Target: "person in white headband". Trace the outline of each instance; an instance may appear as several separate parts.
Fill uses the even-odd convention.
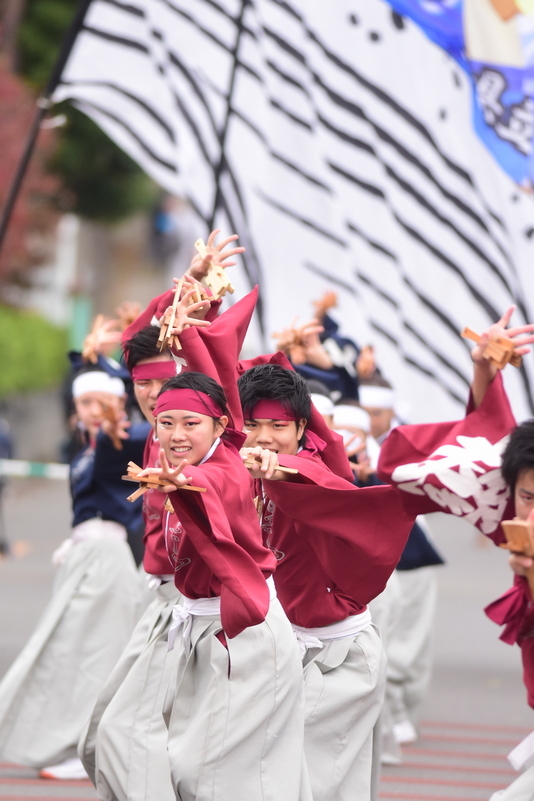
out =
[[[95,371],[97,370],[83,373],[77,376],[74,380],[72,386],[72,390],[73,398],[76,399],[89,392],[94,392],[107,393],[119,397],[125,396],[125,385],[121,378],[111,376],[103,371]]]
[[[327,425],[331,428],[333,423],[334,405],[330,398],[326,395],[317,393],[311,393],[311,398],[312,402],[315,407],[323,417]]]
[[[80,428],[86,432],[90,441],[94,441],[107,417],[107,410],[111,409],[118,421],[124,409],[125,389],[123,381],[117,377],[113,377],[102,371],[91,371],[78,375],[74,380],[72,386],[72,393]]]
[[[350,404],[339,404],[334,407],[334,427],[337,429],[344,428],[349,429],[358,429],[366,434],[370,432],[370,418],[368,413],[360,407]]]
[[[368,385],[362,384],[359,389],[360,403],[362,407],[368,407],[386,409],[394,409],[395,396],[392,387]]]
[[[351,404],[339,404],[334,407],[333,423],[333,427],[343,438],[347,454],[353,462],[357,462],[359,454],[364,450],[367,437],[370,430],[370,418],[367,412],[358,406]]]
[[[370,420],[370,433],[379,444],[391,428],[394,418],[394,409],[395,397],[393,389],[387,382],[383,381],[383,385],[360,384],[359,392],[360,406],[369,414]]]
[[[102,687],[109,677],[139,618],[145,599],[134,559],[127,541],[128,531],[137,531],[141,521],[141,501],[134,505],[126,500],[129,490],[122,479],[131,460],[141,465],[148,428],[147,424],[129,424],[124,415],[125,386],[122,380],[101,370],[90,370],[76,376],[71,385],[78,419],[83,425],[85,443],[69,465],[73,516],[70,536],[60,544],[52,556],[57,569],[51,601],[45,608],[30,639],[0,683],[0,759],[39,769],[41,777],[55,779],[81,779],[88,777],[76,753],[77,743]]]

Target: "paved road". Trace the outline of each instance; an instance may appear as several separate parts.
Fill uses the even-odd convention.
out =
[[[485,618],[480,609],[511,585],[505,553],[482,540],[467,526],[437,516],[433,523],[437,545],[447,560],[447,566],[439,569],[440,594],[436,628],[436,668],[425,712],[421,741],[405,750],[405,765],[384,770],[381,798],[433,801],[487,799],[496,788],[507,785],[514,777],[503,757],[534,725],[534,716],[527,706],[522,684],[518,650],[498,641],[498,628]],[[51,552],[68,533],[70,513],[67,486],[63,483],[35,479],[12,481],[4,505],[7,530],[15,556],[0,563],[0,676],[4,673],[34,627],[34,622],[49,597],[53,576],[49,558]],[[83,783],[57,783],[38,780],[34,771],[0,765],[0,800],[46,798],[78,799],[95,797],[91,787]]]

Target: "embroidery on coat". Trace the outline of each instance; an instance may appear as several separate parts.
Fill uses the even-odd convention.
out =
[[[400,465],[393,471],[392,478],[398,488],[414,495],[426,495],[439,506],[479,527],[487,535],[495,531],[501,520],[509,498],[509,493],[500,471],[501,455],[509,437],[505,437],[494,444],[484,437],[470,437],[459,435],[454,443],[442,445],[428,459],[421,462]],[[435,479],[443,486],[436,486]]]

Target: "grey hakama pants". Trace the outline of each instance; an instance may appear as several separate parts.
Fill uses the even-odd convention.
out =
[[[394,721],[386,699],[385,700],[374,732],[372,798],[377,800],[382,759],[386,762],[402,762],[402,751],[395,739],[393,731]],[[398,621],[401,592],[398,576],[398,571],[394,571],[390,577],[384,591],[369,604],[373,620],[379,631],[386,654],[388,654],[389,643]]]
[[[532,766],[523,773],[506,789],[498,791],[491,796],[490,801],[534,801],[534,766]]]
[[[309,651],[304,661],[305,703],[305,754],[314,801],[369,801],[371,794],[371,778],[373,743],[373,730],[381,710],[384,698],[386,675],[386,658],[380,637],[372,624],[353,637],[324,641],[324,648],[312,657]]]
[[[302,668],[295,636],[277,599],[273,599],[266,620],[227,640],[228,650],[215,635],[221,631],[220,616],[193,617],[190,638],[184,637],[184,625],[178,629],[175,645],[179,658],[174,685],[170,690],[165,707],[165,715],[169,728],[168,748],[175,796],[180,801],[311,801],[303,753],[303,734],[304,730]]]
[[[71,548],[55,579],[53,595],[29,641],[0,684],[0,757],[4,760],[39,768],[76,756],[79,738],[101,689],[111,672],[129,638],[138,617],[138,606],[141,590],[140,579],[129,547],[125,542],[114,539],[80,541]]]
[[[431,676],[433,659],[433,636],[437,598],[436,568],[431,566],[405,571],[395,571],[400,589],[400,596],[398,600],[398,613],[394,629],[388,638],[387,647],[388,662],[386,698],[395,724],[407,719],[417,727]]]
[[[156,595],[136,627],[124,652],[99,696],[88,724],[80,741],[79,754],[90,777],[96,787],[98,798],[107,801],[144,801],[149,798],[158,801],[174,801],[167,750],[167,731],[162,714],[163,704],[168,686],[176,668],[177,651],[167,652],[167,636],[172,617],[172,608],[179,601],[180,595],[172,580],[157,587]]]

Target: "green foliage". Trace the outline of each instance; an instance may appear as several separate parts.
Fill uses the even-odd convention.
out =
[[[47,83],[56,60],[62,38],[73,16],[77,6],[76,0],[26,0],[24,17],[18,32],[18,43],[20,71],[35,88],[42,91]]]
[[[67,336],[65,331],[52,325],[37,314],[22,312],[6,306],[0,306],[0,351],[2,355],[2,368],[0,372],[0,398],[17,392],[36,391],[55,385],[60,382],[66,371],[68,364],[66,356],[67,346]]]
[[[70,107],[67,111],[69,121],[61,133],[58,147],[50,165],[53,171],[61,176],[63,186],[67,190],[63,195],[62,207],[94,220],[115,222],[139,211],[153,208],[159,191],[129,156],[106,137],[98,126],[82,112]]]
[[[67,115],[68,123],[58,131],[58,146],[49,166],[50,170],[61,179],[63,190],[57,198],[60,208],[100,222],[116,222],[138,212],[153,209],[159,190],[134,161],[108,138],[104,132],[83,113],[66,103],[56,109]],[[19,30],[19,61],[22,74],[37,90],[42,90],[47,82],[57,58],[64,33],[72,18],[77,6],[76,0],[27,0],[23,20]]]

